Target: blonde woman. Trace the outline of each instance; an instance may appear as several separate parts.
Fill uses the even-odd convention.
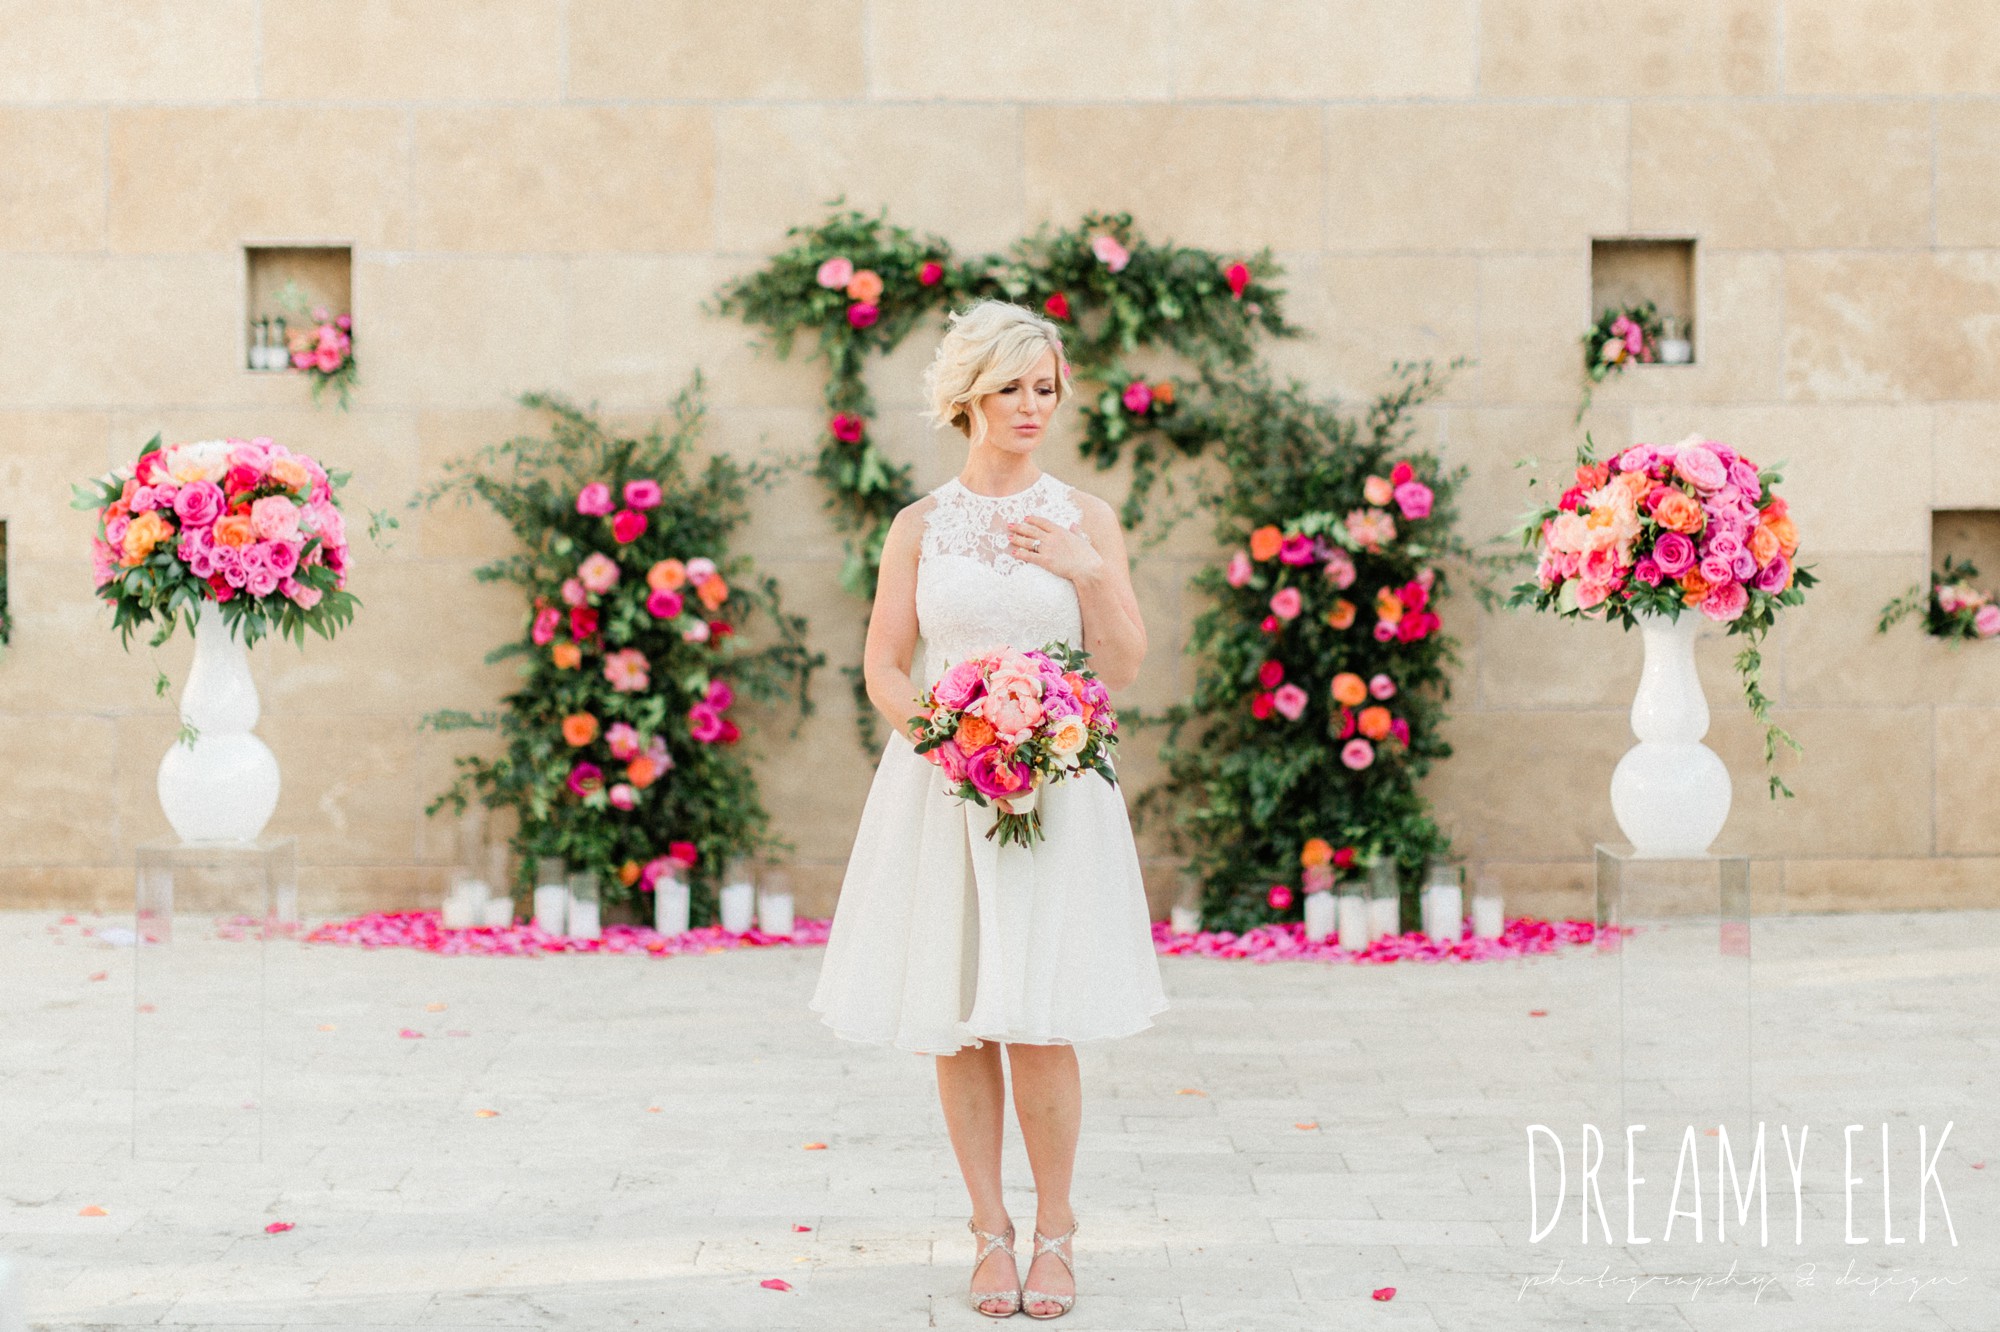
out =
[[[986,300],[954,316],[927,376],[933,421],[956,429],[969,444],[960,474],[898,514],[886,538],[864,659],[869,698],[894,729],[878,765],[851,853],[813,1006],[839,1035],[934,1056],[941,1104],[972,1207],[970,1227],[980,1242],[970,1292],[975,1309],[990,1316],[1060,1317],[1074,1306],[1072,1175],[1082,1108],[1075,1042],[1132,1035],[1166,1007],[1128,815],[1120,791],[1092,774],[1055,785],[1040,797],[1044,838],[1028,849],[985,838],[995,814],[946,793],[943,774],[915,751],[908,730],[920,694],[951,663],[1004,645],[1031,650],[1056,639],[1083,647],[1109,690],[1131,686],[1147,648],[1119,524],[1109,505],[1042,472],[1035,457],[1070,386],[1059,328],[1015,304]],[[1000,1177],[1007,1074],[1036,1189],[1035,1244],[1022,1286]]]

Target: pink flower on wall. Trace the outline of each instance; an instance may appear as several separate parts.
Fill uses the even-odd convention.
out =
[[[819,267],[816,274],[816,282],[823,287],[836,290],[844,290],[855,274],[854,264],[844,256],[826,259]]]

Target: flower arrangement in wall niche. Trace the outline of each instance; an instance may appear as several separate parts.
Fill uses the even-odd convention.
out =
[[[1903,619],[1918,614],[1923,632],[1953,644],[1966,641],[1982,641],[2000,635],[2000,602],[1975,585],[1980,573],[1974,564],[1947,556],[1942,569],[1933,573],[1929,592],[1915,587],[1883,608],[1877,632],[1886,633]]]
[[[1648,621],[1677,621],[1684,612],[1695,612],[1746,640],[1735,661],[1747,703],[1765,731],[1767,763],[1775,758],[1777,743],[1799,747],[1773,720],[1761,684],[1761,643],[1781,608],[1800,605],[1815,576],[1796,562],[1800,536],[1777,489],[1783,478],[1775,468],[1762,468],[1726,444],[1691,436],[1672,446],[1636,444],[1600,462],[1585,443],[1568,486],[1555,501],[1532,509],[1519,529],[1524,545],[1536,555],[1536,577],[1515,587],[1509,603],[1576,619],[1609,620],[1629,629]],[[1770,775],[1771,794],[1790,794],[1780,778]]]
[[[328,639],[350,622],[359,601],[346,589],[350,553],[338,495],[347,477],[266,438],[212,440],[164,446],[157,434],[145,445],[135,463],[73,488],[73,506],[93,512],[98,523],[91,547],[96,594],[114,607],[113,623],[127,644],[136,629],[157,622],[152,644],[165,643],[183,618],[191,630],[204,604],[216,606],[230,633],[247,647],[273,631],[302,644],[308,630]]]
[[[870,426],[876,407],[863,375],[870,357],[892,352],[914,329],[939,330],[946,312],[985,297],[1008,299],[1042,311],[1062,324],[1074,375],[1103,387],[1080,394],[1084,455],[1106,469],[1130,452],[1134,479],[1122,513],[1127,526],[1135,525],[1172,449],[1185,456],[1201,452],[1207,442],[1195,433],[1165,434],[1180,399],[1208,377],[1249,365],[1256,337],[1296,335],[1283,316],[1279,269],[1267,251],[1238,256],[1147,240],[1126,214],[1091,214],[1067,229],[1044,228],[1001,253],[963,259],[943,239],[890,224],[885,217],[848,210],[788,232],[788,246],[759,270],[732,283],[717,296],[717,308],[763,331],[780,357],[805,335],[829,371],[823,395],[827,416],[814,470],[829,492],[828,507],[849,538],[842,582],[856,597],[872,598],[882,543],[894,514],[917,498],[909,467],[892,463],[878,450]],[[1187,383],[1126,363],[1154,352],[1175,354],[1196,369]],[[848,667],[864,744],[877,749],[879,738],[858,667]]]
[[[538,857],[560,856],[573,866],[600,872],[610,900],[637,902],[674,863],[692,870],[697,922],[713,915],[715,878],[726,858],[774,845],[754,774],[741,749],[743,700],[793,699],[802,715],[809,710],[808,679],[824,659],[806,649],[804,618],[784,613],[777,583],[728,550],[730,535],[744,518],[747,495],[770,484],[774,470],[721,457],[696,458],[703,416],[699,377],[673,405],[673,431],[628,438],[559,398],[531,395],[522,401],[550,414],[549,435],[517,437],[456,462],[416,501],[428,507],[448,498],[484,504],[510,526],[521,548],[478,569],[479,580],[516,584],[524,598],[519,632],[487,658],[520,662],[520,683],[494,715],[440,712],[426,719],[433,729],[488,728],[502,741],[499,757],[462,756],[459,778],[429,811],[477,800],[518,814],[515,844],[523,871]]]
[[[287,331],[285,350],[294,371],[305,374],[310,381],[314,403],[318,403],[324,389],[333,388],[342,409],[347,410],[357,375],[353,347],[353,319],[349,313],[333,314],[327,307],[310,305],[301,288],[290,282],[279,292],[279,301],[298,321]]]
[[[1191,583],[1212,603],[1195,620],[1189,650],[1199,661],[1193,696],[1157,718],[1168,728],[1161,756],[1170,776],[1139,801],[1145,816],[1165,815],[1175,849],[1188,855],[1205,884],[1204,927],[1237,930],[1298,915],[1302,868],[1318,879],[1357,868],[1355,855],[1301,862],[1302,844],[1367,847],[1393,857],[1412,879],[1447,844],[1416,784],[1432,764],[1451,752],[1439,734],[1453,648],[1440,613],[1449,565],[1471,563],[1473,555],[1454,534],[1454,494],[1462,476],[1412,444],[1412,410],[1440,389],[1443,377],[1423,367],[1399,367],[1399,382],[1357,421],[1307,396],[1300,386],[1276,387],[1257,374],[1224,384],[1182,409],[1173,429],[1204,434],[1226,469],[1199,492],[1229,555]]]
[[[1590,404],[1593,387],[1635,363],[1651,363],[1658,360],[1658,343],[1662,333],[1662,321],[1654,303],[1646,301],[1626,306],[1605,308],[1581,340],[1584,356],[1584,385],[1576,416],[1580,420]]]

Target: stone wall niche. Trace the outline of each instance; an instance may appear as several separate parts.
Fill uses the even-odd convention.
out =
[[[1947,557],[1970,562],[1979,570],[1978,586],[1990,592],[2000,580],[2000,509],[1934,509],[1931,516],[1930,570],[1940,572]]]
[[[274,354],[266,361],[258,356],[260,341],[275,350],[283,346],[277,332],[281,321],[294,326],[301,322],[297,311],[286,307],[282,293],[294,285],[309,309],[324,306],[333,314],[352,313],[352,249],[346,246],[247,246],[243,364],[252,371],[288,369]]]
[[[1592,240],[1590,319],[1607,308],[1632,306],[1650,300],[1662,316],[1661,364],[1693,364],[1698,343],[1693,325],[1695,306],[1695,241],[1691,239],[1616,238]],[[1685,359],[1676,363],[1670,343],[1675,337],[1686,340]]]

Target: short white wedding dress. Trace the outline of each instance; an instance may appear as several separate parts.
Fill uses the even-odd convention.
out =
[[[1045,788],[1039,803],[1045,838],[1026,848],[986,839],[995,812],[947,793],[945,775],[896,731],[884,749],[856,833],[812,1006],[839,1036],[935,1055],[988,1041],[1059,1045],[1140,1032],[1166,1007],[1136,849],[1122,792],[1092,772]],[[915,677],[926,688],[952,663],[998,647],[1036,650],[1052,640],[1081,646],[1083,620],[1071,582],[1010,555],[1008,525],[1033,514],[1074,530],[1081,519],[1072,489],[1044,472],[1029,488],[1005,497],[982,497],[954,480],[932,492],[921,543],[916,595],[921,646]]]

